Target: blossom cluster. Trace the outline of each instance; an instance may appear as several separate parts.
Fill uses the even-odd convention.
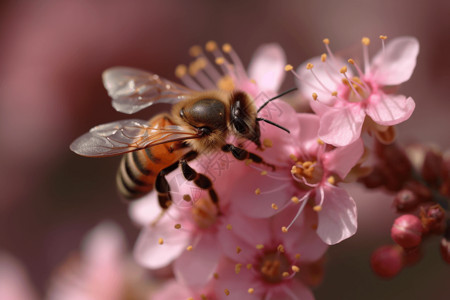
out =
[[[243,146],[263,159],[264,163],[248,160],[239,162],[229,153],[220,152],[203,155],[190,164],[193,169],[211,178],[220,201],[213,204],[206,191],[185,180],[180,169],[167,176],[171,186],[172,204],[167,210],[159,207],[155,191],[130,205],[130,214],[133,221],[143,227],[134,249],[135,259],[144,266],[153,270],[169,266],[173,269],[174,279],[154,295],[155,299],[314,299],[310,287],[320,283],[322,259],[328,247],[351,237],[357,231],[357,211],[355,202],[343,187],[345,183],[369,176],[374,169],[370,162],[374,155],[373,144],[387,145],[394,142],[396,135],[394,126],[408,119],[416,106],[413,99],[397,93],[397,86],[411,78],[419,50],[417,39],[410,37],[396,38],[386,43],[387,36],[380,36],[381,50],[370,60],[368,47],[371,41],[366,37],[362,39],[362,65],[353,58],[345,60],[332,53],[329,39],[323,39],[327,52],[305,62],[295,71],[292,65],[288,65],[283,50],[276,44],[263,45],[256,52],[247,71],[231,46],[225,43],[221,49],[215,42],[208,42],[204,50],[196,45],[190,50],[195,59],[189,67],[179,65],[176,74],[186,86],[196,90],[219,88],[226,91],[241,90],[251,96],[258,111],[258,117],[270,120],[273,124],[261,124],[261,149],[249,142],[230,139],[228,142]],[[281,100],[271,102],[267,106],[267,100],[279,94],[286,70],[296,77],[298,93],[289,95],[291,102],[307,98],[312,111],[298,112]]]

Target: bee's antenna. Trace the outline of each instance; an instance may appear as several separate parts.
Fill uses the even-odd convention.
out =
[[[259,113],[268,103],[281,97],[296,90],[297,90],[297,88],[293,88],[291,89],[290,89],[272,98],[267,100],[262,106],[258,108],[257,113]]]
[[[286,128],[269,120],[263,118],[257,117],[256,120],[259,121],[263,121],[274,126],[279,128],[285,131],[290,134],[290,131]]]

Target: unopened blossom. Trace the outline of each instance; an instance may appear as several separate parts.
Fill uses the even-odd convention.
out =
[[[51,279],[46,299],[51,300],[67,299],[68,300],[111,300],[134,299],[142,299],[148,296],[150,291],[146,290],[144,270],[140,268],[132,262],[130,257],[126,254],[126,243],[122,232],[114,223],[108,222],[104,222],[99,225],[88,234],[84,241],[79,255],[71,256],[55,273]]]
[[[328,52],[319,57],[313,58],[302,64],[295,73],[301,93],[311,99],[311,106],[314,111],[321,116],[319,133],[319,137],[325,142],[336,146],[342,146],[350,144],[359,138],[364,127],[382,141],[391,142],[395,137],[395,133],[391,127],[408,119],[416,106],[413,98],[395,93],[397,86],[410,78],[414,70],[419,49],[419,42],[414,37],[401,37],[393,39],[384,46],[385,36],[380,36],[382,43],[382,49],[369,61],[368,47],[371,41],[366,37],[362,39],[363,49],[363,62],[364,68],[360,67],[356,61],[351,58],[346,61],[334,55],[330,49],[328,39],[323,40]],[[352,65],[356,72],[351,70]],[[289,65],[288,70],[293,70]]]
[[[296,114],[297,125],[291,127],[291,141],[286,144],[274,144],[270,151],[265,152],[263,157],[276,165],[276,172],[255,174],[250,172],[245,185],[236,190],[235,195],[240,195],[243,200],[236,204],[237,208],[244,214],[254,217],[269,217],[286,208],[297,210],[297,215],[292,221],[299,216],[307,205],[312,205],[318,216],[317,233],[326,244],[335,244],[351,236],[356,232],[357,224],[356,206],[354,201],[343,188],[338,186],[339,181],[343,180],[352,168],[357,164],[363,153],[363,145],[360,139],[344,147],[335,148],[324,143],[318,138],[319,122],[319,116],[311,114]],[[270,140],[278,135],[275,128],[265,133],[264,138]],[[290,230],[290,223],[286,221],[284,230]],[[298,133],[294,136],[292,132]]]
[[[221,262],[217,271],[217,277],[214,283],[217,299],[224,299],[262,299],[270,300],[279,299],[314,299],[313,295],[307,286],[301,281],[299,276],[302,271],[300,264],[304,262],[314,262],[321,258],[327,248],[326,244],[322,242],[315,233],[313,228],[317,220],[311,209],[307,209],[294,223],[295,230],[285,233],[278,230],[284,220],[294,218],[295,211],[286,210],[272,218],[258,219],[231,217],[230,220],[232,227],[221,228],[222,233],[220,238],[221,246],[226,257]]]

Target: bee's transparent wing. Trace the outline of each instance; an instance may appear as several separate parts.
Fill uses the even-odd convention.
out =
[[[160,77],[155,74],[137,69],[126,67],[115,67],[105,70],[102,76],[104,85],[107,90],[109,95],[112,99],[112,105],[117,111],[129,114],[134,113],[155,103],[175,103],[187,97],[193,90]]]
[[[87,133],[78,138],[71,144],[70,149],[80,155],[90,157],[104,157],[118,155],[128,152],[139,150],[168,142],[179,141],[198,138],[200,137],[197,133],[188,131],[177,125],[169,125],[162,128],[149,127],[148,121],[133,119],[113,122],[96,126]]]

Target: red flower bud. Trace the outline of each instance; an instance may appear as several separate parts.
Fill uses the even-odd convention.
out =
[[[419,199],[414,192],[408,189],[402,189],[404,190],[399,191],[394,199],[394,206],[396,207],[397,211],[406,211],[414,209],[418,204],[419,203]]]
[[[428,207],[421,207],[420,218],[422,223],[423,231],[427,233],[429,232],[438,233],[442,233],[445,229],[445,219],[446,213],[440,205],[436,204]]]
[[[395,245],[387,245],[379,248],[373,252],[370,261],[371,267],[374,272],[379,276],[385,278],[389,278],[393,277],[398,274],[401,270],[403,266],[403,252],[401,248]]]
[[[394,241],[400,246],[406,249],[411,248],[417,247],[421,243],[422,233],[423,230],[421,220],[414,215],[408,214],[399,217],[395,220],[393,225],[391,229],[391,236]]]

